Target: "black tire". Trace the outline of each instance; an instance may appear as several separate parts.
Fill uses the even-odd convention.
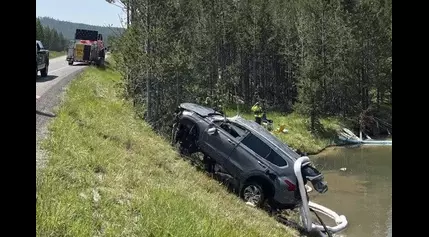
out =
[[[104,58],[100,58],[97,62],[97,66],[102,67],[104,67],[105,62]]]
[[[105,58],[105,50],[101,50],[99,53],[99,57],[101,58]]]
[[[204,169],[207,173],[211,174],[214,173],[214,167],[216,163],[213,159],[208,156],[204,154],[203,159]]]
[[[68,65],[72,66],[74,62],[75,61],[72,60],[68,61]]]
[[[41,71],[41,77],[47,77],[48,76],[48,72],[49,64],[47,64],[46,63],[45,68],[44,67]]]
[[[249,183],[244,184],[242,189],[240,193],[240,197],[246,202],[249,202],[253,204],[258,207],[262,207],[266,200],[266,195],[265,191],[262,186],[257,182],[247,182]]]

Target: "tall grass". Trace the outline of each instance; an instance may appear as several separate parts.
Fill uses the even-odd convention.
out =
[[[331,144],[336,135],[336,130],[340,128],[342,123],[338,118],[333,117],[327,118],[323,118],[320,120],[321,126],[318,131],[314,133],[310,132],[308,118],[297,113],[283,114],[276,112],[267,112],[267,118],[273,120],[274,125],[274,129],[280,128],[282,124],[287,131],[286,133],[280,132],[273,132],[273,134],[279,137],[284,142],[293,148],[312,154],[319,152],[327,146]],[[245,108],[241,108],[239,114],[241,116],[247,119],[254,120],[253,115]],[[233,116],[237,114],[237,110],[228,109],[225,111],[228,116]]]
[[[42,145],[49,155],[49,160],[45,168],[37,172],[36,236],[180,236],[186,237],[197,236],[207,237],[240,236],[297,236],[296,231],[282,225],[262,211],[245,205],[238,197],[227,192],[223,186],[194,168],[187,162],[180,158],[167,142],[155,134],[142,120],[135,118],[131,104],[120,97],[119,74],[109,69],[104,71],[90,67],[81,77],[73,81],[67,92],[66,98],[50,128],[50,135]]]
[[[61,52],[55,51],[50,51],[49,54],[50,52],[49,57],[50,59],[58,57],[65,55],[66,55],[66,52],[64,51],[59,51]]]

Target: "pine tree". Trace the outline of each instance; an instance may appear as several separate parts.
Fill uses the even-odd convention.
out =
[[[36,20],[36,39],[39,40],[44,40],[44,33],[43,29],[44,30],[42,25],[41,24],[40,20],[37,17]]]

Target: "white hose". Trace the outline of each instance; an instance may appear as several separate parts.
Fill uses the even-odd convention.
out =
[[[330,209],[316,203],[309,201],[309,206],[315,211],[323,214],[334,220],[336,224],[337,225],[333,227],[329,226],[326,226],[328,230],[334,233],[340,232],[346,228],[348,223],[346,217],[343,215],[339,215]],[[325,230],[323,226],[322,225],[318,225],[313,223],[312,226],[313,229],[316,229],[320,231],[324,231]]]
[[[304,226],[304,227],[307,231],[311,231],[312,229],[312,225],[308,203],[308,201],[306,195],[306,191],[303,179],[301,170],[302,168],[302,163],[307,162],[311,161],[310,160],[307,156],[303,156],[303,157],[298,158],[296,162],[294,164],[294,170],[296,177],[298,181],[300,195],[302,200],[302,207],[300,208],[300,212]]]
[[[310,211],[309,206],[315,211],[323,214],[329,217],[335,221],[337,225],[333,227],[327,225],[326,227],[330,232],[335,233],[339,232],[343,230],[347,227],[348,223],[346,217],[343,215],[339,215],[333,211],[325,207],[315,203],[308,201],[306,193],[307,191],[303,179],[301,169],[303,163],[310,162],[310,159],[306,156],[298,158],[294,165],[294,171],[298,181],[299,189],[302,201],[302,207],[300,208],[300,212],[303,223],[307,231],[310,231],[314,229],[321,231],[325,231],[324,227],[321,225],[314,224],[311,219]]]

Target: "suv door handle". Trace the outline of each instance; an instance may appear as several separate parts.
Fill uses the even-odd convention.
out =
[[[258,161],[258,163],[262,168],[266,169],[267,168],[262,162]]]
[[[230,139],[228,139],[228,142],[233,145],[235,145],[235,143]]]

